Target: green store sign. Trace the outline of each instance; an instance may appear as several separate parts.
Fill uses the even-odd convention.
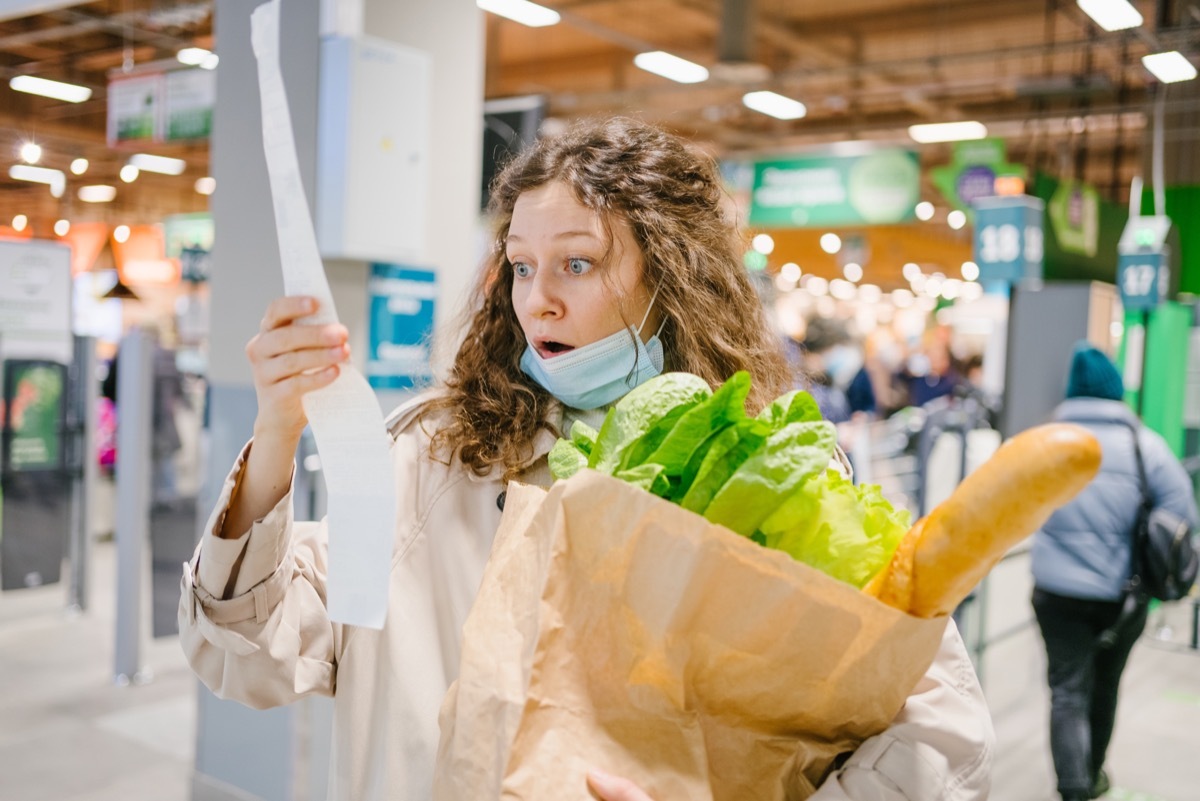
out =
[[[912,220],[920,191],[920,167],[917,153],[893,148],[859,156],[827,156],[781,159],[755,163],[750,200],[749,225],[761,227],[816,227],[871,224],[893,224]]]
[[[930,171],[931,180],[948,202],[955,208],[973,213],[973,205],[979,198],[997,196],[996,179],[1009,177],[1025,179],[1027,172],[1024,166],[1006,162],[1006,145],[1002,139],[989,138],[954,143],[951,164],[935,168]]]

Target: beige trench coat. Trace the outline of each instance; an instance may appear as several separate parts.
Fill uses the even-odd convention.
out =
[[[239,539],[215,538],[249,449],[249,443],[231,470],[192,561],[185,564],[179,613],[181,644],[196,674],[217,695],[258,709],[282,705],[314,693],[336,698],[329,798],[338,801],[426,801],[430,796],[441,702],[459,667],[461,629],[475,596],[502,512],[498,498],[505,489],[498,475],[478,477],[457,463],[449,467],[429,457],[429,436],[415,421],[415,399],[391,415],[398,507],[387,621],[381,632],[331,623],[325,610],[326,523],[293,521],[291,492]],[[994,737],[987,708],[961,639],[951,622],[934,663],[888,731],[865,742],[813,796],[813,801],[981,801],[987,797]],[[556,438],[543,431],[523,480],[547,486],[550,479],[545,457]]]

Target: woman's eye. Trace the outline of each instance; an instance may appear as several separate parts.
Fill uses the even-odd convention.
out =
[[[529,277],[532,273],[532,269],[528,264],[521,262],[516,262],[512,264],[514,273],[517,277],[524,278]]]
[[[570,272],[575,275],[582,275],[588,272],[593,266],[590,260],[583,258],[570,258],[567,263],[567,267]]]

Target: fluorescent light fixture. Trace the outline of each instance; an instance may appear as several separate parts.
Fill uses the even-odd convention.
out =
[[[129,158],[128,165],[132,165],[139,170],[169,175],[180,175],[186,169],[186,162],[181,159],[145,154],[134,154]]]
[[[131,183],[139,177],[140,171],[137,167],[130,164],[126,164],[120,169],[119,176],[122,181],[127,183]]]
[[[1093,21],[1106,31],[1115,31],[1138,27],[1143,24],[1143,16],[1126,0],[1077,0],[1077,4]]]
[[[644,70],[680,83],[686,84],[704,82],[709,76],[709,71],[704,67],[663,51],[652,51],[638,54],[634,59],[635,65]]]
[[[542,27],[557,24],[561,18],[559,13],[553,10],[525,0],[476,0],[476,6],[483,10],[506,18],[530,27]]]
[[[12,221],[12,228],[17,232],[22,232],[28,226],[28,219],[26,215],[22,214],[17,214]]]
[[[187,47],[178,51],[176,57],[180,63],[190,66],[200,66],[208,56],[212,55],[212,51],[198,47]]]
[[[89,166],[89,162],[88,159],[80,157],[73,160],[70,165],[70,171],[76,175],[81,175],[86,172]]]
[[[213,70],[219,65],[219,57],[216,53],[211,53],[202,60],[199,66],[205,70]]]
[[[807,112],[806,106],[798,101],[770,91],[757,91],[748,93],[743,96],[743,102],[746,107],[764,114],[783,120],[791,120],[803,118]]]
[[[194,184],[194,188],[197,193],[204,195],[212,195],[216,187],[216,179],[210,176],[205,176],[196,180]]]
[[[987,128],[982,123],[975,121],[961,121],[961,122],[927,124],[911,125],[908,130],[911,138],[920,143],[933,143],[981,139],[987,136]]]
[[[65,174],[60,170],[21,164],[10,166],[9,176],[14,179],[50,185],[51,194],[55,197],[61,197],[65,189]]]
[[[41,158],[43,150],[40,146],[32,142],[26,142],[21,145],[19,150],[20,158],[25,162],[29,164],[36,164]]]
[[[26,75],[19,75],[10,79],[10,86],[13,90],[78,104],[87,100],[92,96],[92,90],[87,87]]]
[[[1197,69],[1178,50],[1142,56],[1143,65],[1162,83],[1172,83],[1192,80],[1197,77]]]
[[[116,187],[109,185],[88,185],[80,187],[77,193],[79,200],[90,203],[103,203],[110,202],[116,197]]]

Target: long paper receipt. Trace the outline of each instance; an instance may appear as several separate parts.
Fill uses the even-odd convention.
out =
[[[396,490],[389,438],[377,399],[362,374],[349,365],[343,365],[339,376],[332,385],[304,396],[304,406],[320,454],[328,495],[328,562],[327,607],[330,618],[336,622],[379,629],[385,621],[396,509]],[[286,294],[314,296],[320,303],[319,311],[302,322],[316,324],[338,322],[332,296],[324,272],[302,182],[279,61],[279,0],[272,0],[252,12],[252,45],[257,59],[263,127],[263,139]]]

